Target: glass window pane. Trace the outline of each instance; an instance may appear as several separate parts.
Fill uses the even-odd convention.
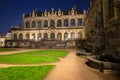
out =
[[[75,26],[75,20],[73,18],[71,21],[71,26]]]
[[[50,27],[55,27],[55,22],[56,21],[52,20],[50,22]]]
[[[55,34],[53,33],[51,33],[51,40],[55,40]]]
[[[42,26],[42,21],[40,21],[42,20],[38,21],[38,28],[41,28]]]
[[[28,20],[26,23],[26,28],[30,28],[30,24]]]
[[[58,33],[57,38],[58,40],[62,40],[62,34],[60,33]]]
[[[78,34],[78,38],[82,38],[82,33],[80,31]]]
[[[44,22],[44,27],[48,27],[48,21],[46,19]]]
[[[46,32],[44,35],[44,40],[48,40],[48,34]]]
[[[29,40],[30,39],[30,35],[28,34],[26,34],[26,39]]]
[[[82,19],[78,19],[78,26],[82,26]]]
[[[64,26],[68,26],[68,20],[66,18],[64,21]]]
[[[64,36],[64,40],[68,40],[68,33],[65,33]]]
[[[16,40],[17,40],[17,34],[14,34],[13,39]]]
[[[57,26],[60,27],[62,26],[62,21],[60,20],[57,21]]]
[[[34,34],[32,34],[32,40],[35,40],[36,39],[36,35]]]
[[[32,21],[32,28],[35,28],[35,21]]]
[[[19,40],[23,40],[23,34],[19,34]]]
[[[37,40],[39,40],[37,41],[41,40],[41,33],[39,33],[38,36]]]

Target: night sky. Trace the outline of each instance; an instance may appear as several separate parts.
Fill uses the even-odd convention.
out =
[[[80,10],[84,10],[84,9],[88,10],[90,2],[90,0],[0,0],[0,32],[2,32],[4,36],[7,33],[10,28],[10,26],[16,26],[20,24],[22,24],[22,17],[23,13],[29,13],[35,9],[38,9],[38,11],[44,11],[46,9],[48,11],[50,11],[52,7],[53,8],[56,10],[58,10],[60,8],[62,10],[70,10],[75,4],[76,6],[76,8]]]

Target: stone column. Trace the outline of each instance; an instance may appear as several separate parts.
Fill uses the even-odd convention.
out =
[[[29,21],[30,25],[30,28],[32,28],[32,21]]]
[[[57,33],[58,35],[57,31],[54,32],[55,36],[55,41],[57,38]]]
[[[38,28],[38,22],[37,24],[38,20],[35,20],[35,28]]]
[[[68,19],[68,27],[72,26],[71,25],[71,19]]]
[[[41,29],[43,26],[43,20],[41,20]]]
[[[62,41],[64,41],[64,33],[60,33],[62,34]]]
[[[50,25],[50,21],[52,21],[48,19],[48,28]]]
[[[60,19],[62,20],[62,28],[64,25],[64,19]]]
[[[55,27],[57,27],[57,20],[53,20],[55,21]]]
[[[78,26],[78,19],[76,17],[75,22],[75,26]]]
[[[50,40],[50,38],[51,32],[46,34],[48,34],[48,40]]]
[[[23,40],[27,39],[26,38],[26,34],[23,30],[22,35],[23,33]]]
[[[40,20],[42,21],[42,27],[44,27],[44,20]]]
[[[35,41],[38,41],[37,37],[38,39],[38,33],[36,31],[35,35],[36,37]]]

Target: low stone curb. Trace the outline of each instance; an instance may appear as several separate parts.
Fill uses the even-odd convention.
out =
[[[113,70],[120,71],[120,64],[116,63],[108,62],[100,61],[96,59],[95,60],[96,56],[87,56],[88,62],[88,63],[91,67],[96,68],[100,70],[100,72],[104,72],[104,69],[108,69]]]
[[[77,51],[76,55],[80,56],[81,55],[86,56],[90,56],[91,54],[92,53],[88,53],[83,51]]]

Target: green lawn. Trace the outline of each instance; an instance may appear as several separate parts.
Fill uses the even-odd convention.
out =
[[[59,60],[59,57],[64,57],[69,53],[67,51],[59,50],[36,50],[38,51],[25,52],[14,54],[4,55],[0,55],[0,63],[4,63],[17,64],[24,64],[39,63],[54,62]]]
[[[47,74],[54,66],[52,65],[49,65],[45,66],[36,66],[32,67],[34,66],[29,67],[31,66],[27,67],[16,67],[4,68],[0,68],[0,80],[43,80],[43,79]]]
[[[11,48],[0,48],[0,52],[12,51],[15,51],[17,49]]]

